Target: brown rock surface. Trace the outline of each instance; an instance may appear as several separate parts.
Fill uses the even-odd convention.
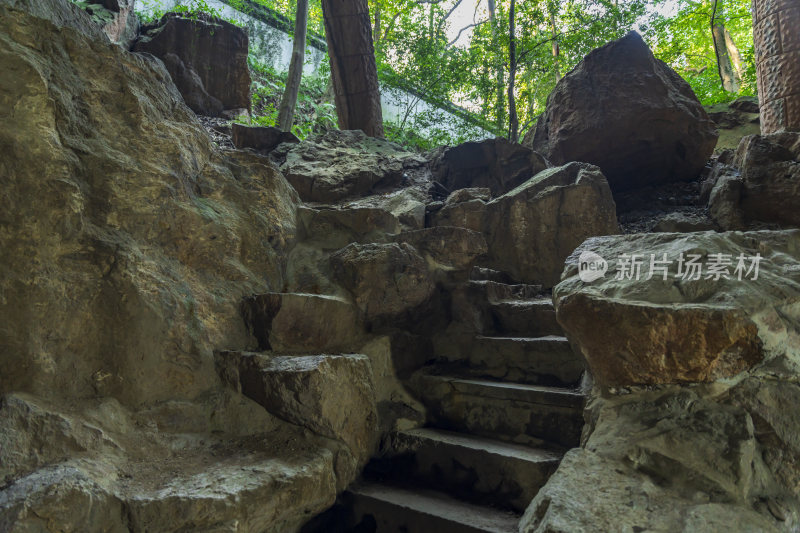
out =
[[[361,465],[367,460],[375,445],[377,422],[374,385],[369,358],[363,355],[324,355],[286,356],[269,353],[225,352],[220,354],[220,363],[227,380],[245,395],[278,417],[307,428],[320,435],[344,442]]]
[[[597,165],[602,169],[613,191],[697,178],[716,145],[717,135],[713,125],[688,84],[664,63],[656,59],[638,34],[632,32],[624,37],[595,50],[560,80],[550,97],[545,112],[523,143],[541,153],[556,165],[572,161],[581,161]]]
[[[794,309],[800,296],[800,259],[796,251],[800,234],[796,231],[781,232],[654,234],[603,237],[588,240],[568,259],[563,281],[553,290],[559,322],[601,386],[710,381],[739,374],[762,361],[798,368],[797,349],[788,349],[782,335],[794,328],[800,318]],[[607,260],[608,270],[604,276],[590,283],[580,280],[577,263],[580,255],[590,250]],[[678,262],[682,253],[686,261],[693,254],[703,269],[716,262],[727,276],[716,280],[713,272],[702,270],[699,279],[678,277]],[[667,279],[663,279],[663,270],[653,270],[653,277],[649,280],[651,254],[660,261],[665,253],[670,262]],[[638,281],[630,269],[632,253],[645,254]],[[760,254],[758,278],[753,280],[754,271],[747,272],[756,254]],[[741,282],[736,271],[740,255],[744,258]],[[621,265],[627,276],[619,280]]]
[[[551,168],[543,171],[508,193],[487,203],[477,199],[447,205],[434,215],[434,225],[458,226],[481,232],[489,246],[487,265],[508,273],[518,282],[543,285],[551,288],[559,279],[564,259],[582,242],[590,236],[618,233],[615,205],[605,178],[597,167],[583,163],[571,163],[561,167]]]
[[[250,74],[247,62],[248,48],[248,35],[245,30],[223,20],[201,13],[196,16],[189,17],[179,13],[169,13],[154,25],[142,28],[142,34],[134,46],[134,51],[149,53],[163,60],[186,102],[197,114],[218,115],[224,110],[250,109]]]
[[[243,314],[261,349],[293,353],[325,353],[352,350],[363,332],[357,316],[357,309],[348,301],[332,296],[291,293],[265,293],[246,298],[243,304]]]
[[[0,70],[15,74],[0,77],[3,123],[0,133],[0,199],[6,207],[0,215],[0,294],[0,531],[293,531],[334,502],[336,494],[355,477],[354,450],[282,421],[243,396],[225,389],[215,370],[213,349],[254,345],[239,312],[243,295],[283,288],[286,252],[295,239],[296,192],[266,160],[251,153],[218,151],[182,99],[161,62],[111,44],[85,12],[65,0],[0,0]]]
[[[404,150],[400,146],[381,139],[370,138],[364,132],[332,130],[326,134],[310,138],[288,151],[281,169],[304,201],[330,203],[364,196],[385,189],[393,188],[401,183],[406,170],[422,166],[425,161],[421,156]]]
[[[382,318],[402,315],[411,309],[426,302],[433,292],[435,288],[431,273],[425,261],[413,246],[406,243],[391,243],[387,244],[351,244],[331,255],[330,260],[335,278],[350,292],[356,304],[368,319]]]
[[[502,138],[497,138],[476,142],[469,142],[445,149],[431,164],[434,178],[451,191],[467,188],[488,188],[495,197],[504,194],[548,167],[547,163],[541,155],[524,146],[514,143]]]

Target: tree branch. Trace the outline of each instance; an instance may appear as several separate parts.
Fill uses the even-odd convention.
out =
[[[475,23],[470,24],[460,29],[458,33],[454,39],[450,41],[447,45],[449,47],[456,43],[459,39],[463,32],[467,30],[484,24],[490,21],[487,19],[482,21]]]

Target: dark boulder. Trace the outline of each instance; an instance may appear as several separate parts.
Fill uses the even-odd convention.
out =
[[[549,98],[546,110],[523,143],[558,165],[573,161],[587,162],[600,166],[612,189],[616,191],[697,178],[712,153],[718,136],[712,123],[688,83],[663,62],[655,58],[641,37],[634,31],[624,37],[593,51],[559,82]]]
[[[285,132],[275,127],[263,127],[247,126],[240,124],[233,124],[232,129],[232,138],[234,146],[239,149],[250,148],[258,151],[269,152],[278,145],[285,142],[295,144],[300,142],[298,138],[291,132]]]
[[[549,166],[543,157],[529,148],[500,138],[475,142],[468,142],[444,150],[432,163],[432,171],[435,179],[449,191],[467,188],[489,188],[493,196],[499,196],[513,189]]]
[[[154,25],[143,28],[143,34],[134,45],[134,51],[149,53],[165,61],[167,68],[190,108],[199,114],[218,115],[224,110],[250,109],[250,85],[251,81],[247,60],[249,45],[248,35],[245,30],[218,18],[201,13],[190,16],[170,12]]]

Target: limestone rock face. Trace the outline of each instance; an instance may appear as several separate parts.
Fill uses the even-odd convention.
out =
[[[267,159],[248,152],[219,152],[180,95],[161,61],[114,46],[84,11],[65,0],[0,0],[0,71],[0,97],[3,119],[0,131],[0,250],[0,529],[6,531],[296,531],[311,516],[327,508],[356,474],[355,454],[346,444],[278,419],[252,401],[225,388],[216,371],[213,349],[255,346],[239,311],[244,295],[283,289],[287,248],[295,241],[296,192]]]
[[[311,138],[289,150],[280,169],[306,202],[335,202],[348,198],[355,198],[401,184],[405,170],[422,166],[425,162],[421,156],[405,151],[397,145],[384,140],[367,137],[362,131],[345,131],[333,130],[325,134]]]
[[[324,355],[288,356],[239,352],[228,352],[220,355],[226,378],[246,396],[252,399],[280,418],[307,428],[323,436],[344,442],[362,465],[368,458],[375,444],[377,420],[374,386],[369,358],[363,355]]]
[[[142,35],[134,45],[134,51],[152,54],[164,61],[171,76],[190,108],[199,114],[217,116],[224,110],[250,109],[250,76],[247,58],[249,50],[248,35],[245,30],[223,20],[203,14],[190,18],[180,13],[169,13],[154,25],[142,28]]]
[[[388,244],[351,244],[330,256],[331,264],[335,278],[351,293],[355,302],[368,319],[374,319],[401,315],[413,308],[426,302],[435,289],[431,273],[425,261],[413,246],[406,243],[390,243]]]
[[[726,501],[708,501],[702,492],[686,493],[663,485],[665,479],[651,477],[625,462],[588,449],[576,448],[566,454],[556,472],[534,498],[520,522],[520,533],[544,533],[552,531],[566,531],[578,533],[598,533],[620,529],[620,524],[634,524],[649,531],[691,531],[701,533],[714,533],[723,530],[773,532],[786,531],[784,524],[776,519],[765,509],[760,513],[746,506]]]
[[[321,295],[286,293],[265,293],[246,298],[243,304],[243,313],[245,320],[259,343],[260,349],[296,353],[321,353],[343,351],[353,348],[363,332],[357,316],[357,309],[350,303],[340,298]]]
[[[440,268],[450,271],[468,271],[477,258],[485,254],[488,250],[485,238],[479,233],[462,227],[436,226],[436,227],[402,233],[395,237],[395,241],[408,243],[421,253],[426,259],[431,268]]]
[[[231,345],[245,346],[251,342],[238,311],[243,295],[282,287],[286,249],[295,239],[296,192],[264,159],[248,153],[219,153],[177,92],[161,62],[110,44],[84,13],[67,2],[40,3],[4,0],[0,4],[0,67],[16,75],[0,80],[0,98],[29,109],[24,115],[7,116],[0,132],[2,203],[0,244],[3,248],[0,314],[0,392],[24,391],[51,397],[55,394],[79,396],[111,395],[130,406],[195,396],[215,385],[212,350]]]
[[[551,288],[559,279],[564,259],[582,242],[590,236],[618,233],[615,205],[605,178],[597,167],[583,163],[571,163],[560,167],[552,168],[541,172],[515,189],[487,203],[478,198],[459,203],[450,203],[436,213],[434,224],[459,226],[483,233],[489,245],[487,265],[507,272],[518,282],[543,285]]]
[[[514,143],[502,138],[497,138],[476,142],[468,142],[445,150],[431,163],[434,178],[451,191],[467,188],[489,188],[494,196],[500,196],[519,185],[547,167],[547,163],[541,155],[524,146]]]
[[[103,30],[112,42],[119,44],[128,50],[137,36],[139,28],[139,22],[134,10],[136,0],[102,0],[101,4],[113,14],[113,18],[103,26]]]
[[[0,402],[0,461],[4,483],[0,496],[0,524],[4,531],[178,531],[188,527],[195,530],[290,531],[298,528],[307,518],[306,513],[321,511],[331,504],[349,473],[342,468],[343,480],[337,480],[337,465],[354,461],[347,447],[328,440],[304,435],[302,430],[274,418],[254,402],[227,394],[207,396],[207,408],[185,402],[174,402],[146,412],[133,413],[112,399],[59,401],[58,405],[24,394],[5,395]],[[268,449],[256,444],[270,442]],[[165,432],[155,425],[170,428]]]
[[[588,240],[568,259],[563,281],[553,290],[558,319],[575,346],[584,357],[599,385],[608,386],[710,381],[739,374],[762,361],[790,373],[800,369],[800,347],[786,341],[786,335],[793,339],[800,319],[796,309],[800,298],[800,231],[779,232],[654,234],[602,237]],[[608,270],[604,276],[588,284],[579,278],[578,261],[583,252],[593,252],[607,261]],[[703,269],[698,280],[696,269],[691,276],[677,277],[679,261],[683,253],[683,274],[689,272],[689,259]],[[659,261],[667,254],[667,280],[662,269],[650,269],[651,254]],[[630,254],[641,254],[637,261],[642,263],[638,281]],[[760,254],[758,277],[754,279],[753,258]],[[742,257],[742,269],[737,272]]]
[[[581,63],[559,81],[549,98],[547,108],[533,131],[523,143],[543,155],[556,165],[578,160],[600,166],[614,191],[696,178],[713,152],[718,137],[713,125],[688,84],[663,62],[657,60],[639,35],[633,32],[588,54]]]

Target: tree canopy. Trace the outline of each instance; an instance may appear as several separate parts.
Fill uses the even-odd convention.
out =
[[[368,0],[379,78],[396,86],[405,86],[433,101],[450,101],[474,113],[479,121],[494,134],[521,138],[544,109],[548,96],[561,76],[574,67],[589,51],[632,30],[640,32],[657,56],[688,81],[703,104],[713,104],[756,93],[750,0]],[[259,3],[295,21],[297,5],[296,0],[224,0],[236,8]],[[321,0],[309,0],[308,37],[325,35]]]

